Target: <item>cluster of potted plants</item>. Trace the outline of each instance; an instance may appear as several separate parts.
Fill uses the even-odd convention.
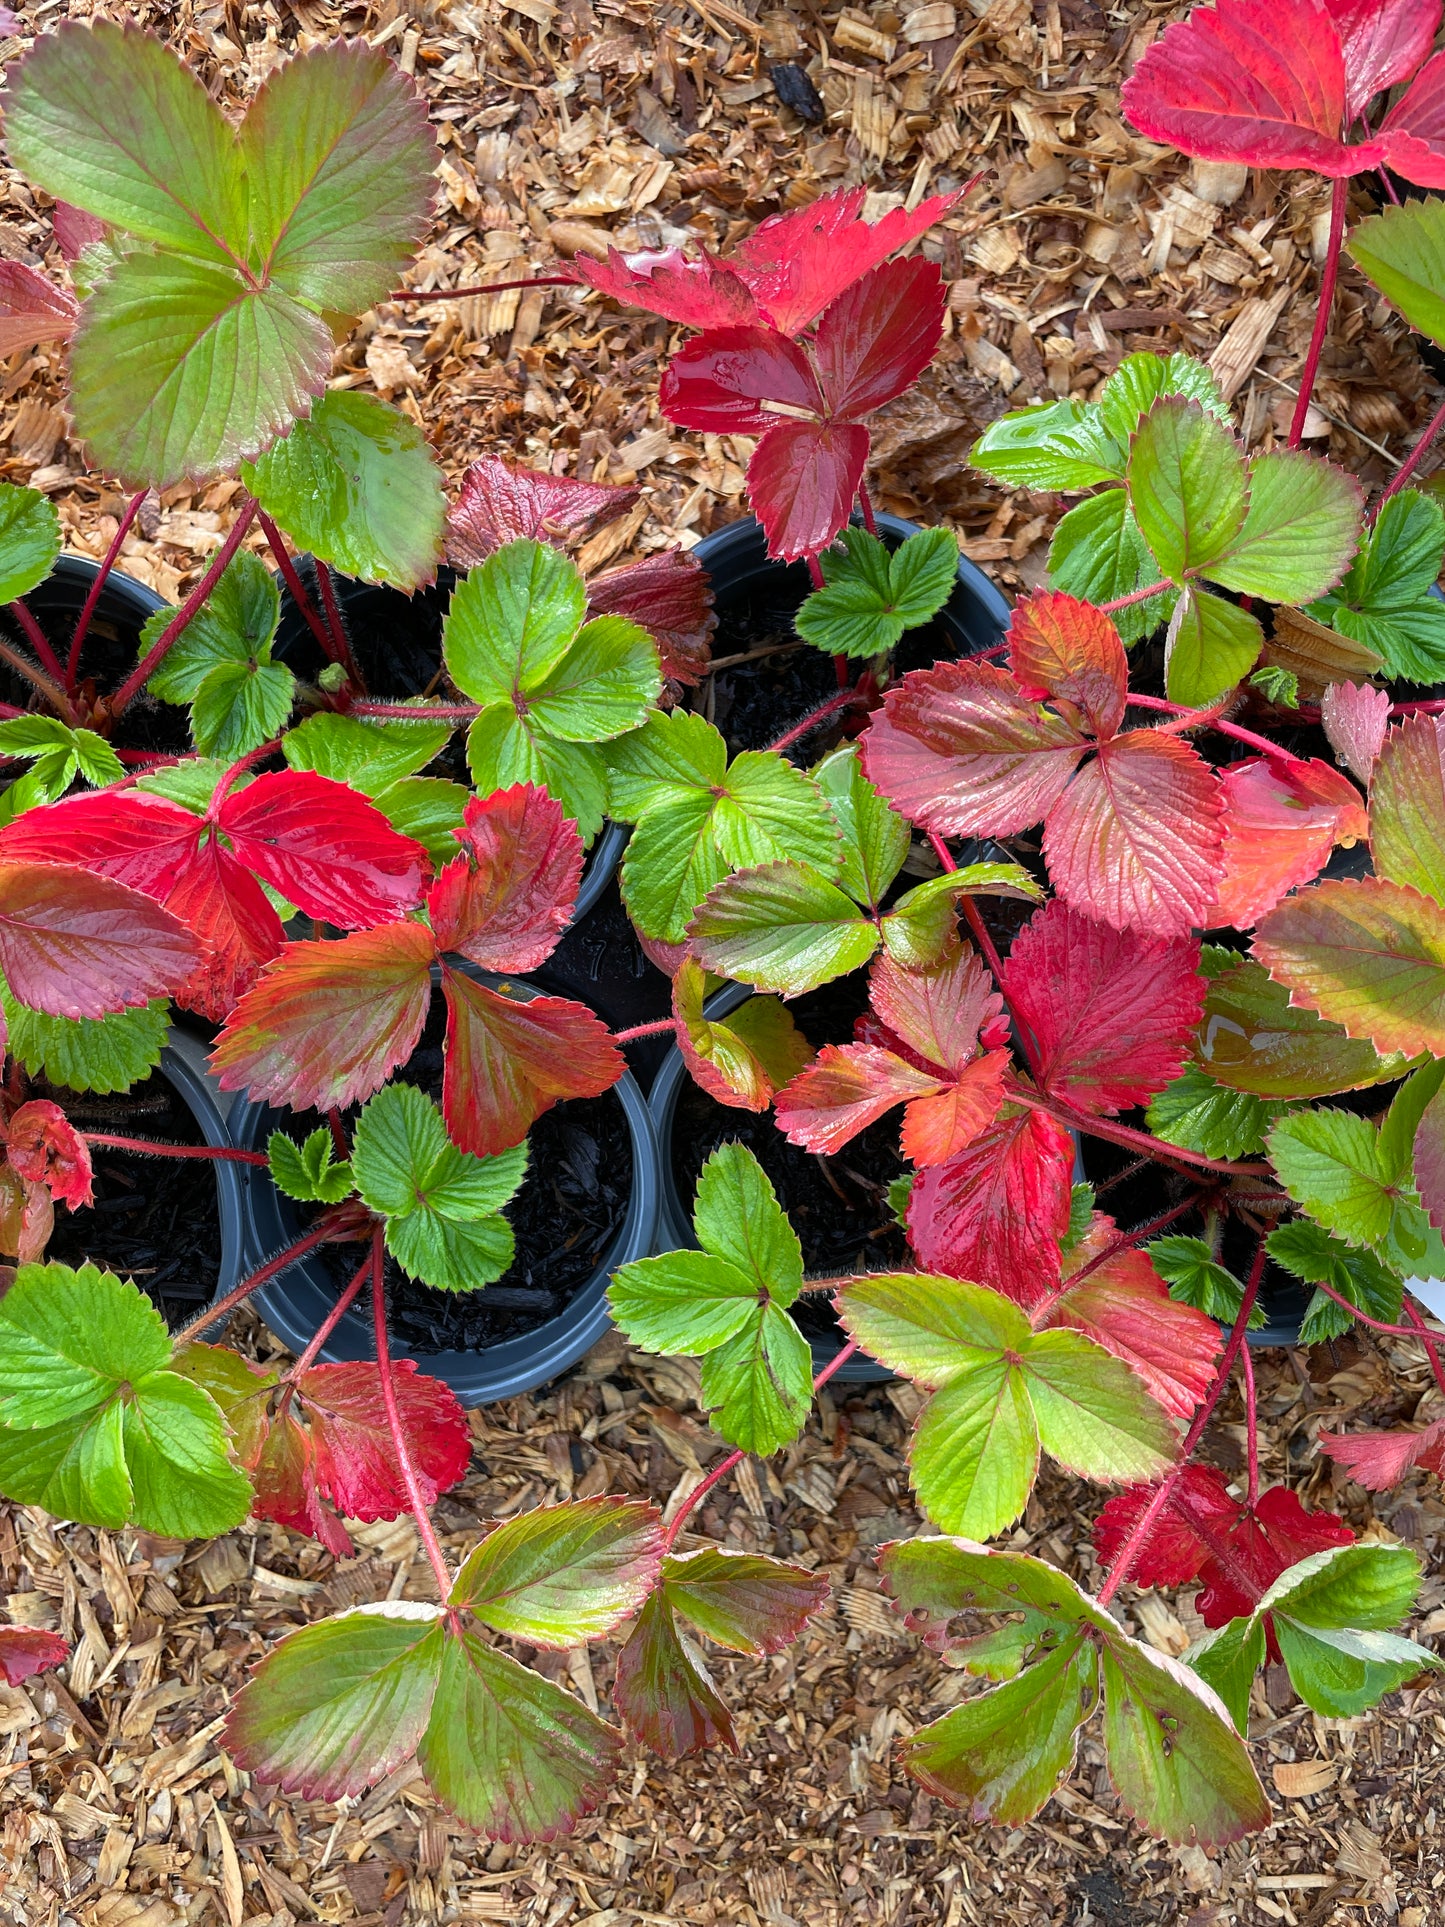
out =
[[[0,992],[7,1058],[0,1112],[0,1494],[77,1522],[190,1538],[267,1517],[347,1553],[346,1523],[414,1513],[438,1598],[363,1606],[295,1632],[263,1661],[230,1715],[240,1765],[315,1798],[353,1796],[411,1756],[451,1813],[498,1839],[549,1837],[598,1801],[629,1733],[673,1757],[733,1735],[697,1640],[758,1654],[795,1639],[827,1588],[802,1567],[721,1548],[676,1550],[690,1511],[744,1456],[789,1445],[830,1377],[903,1374],[926,1394],[910,1454],[928,1535],[882,1549],[879,1568],[908,1623],[990,1685],[908,1740],[907,1770],[973,1816],[1018,1824],[1048,1800],[1100,1700],[1111,1781],[1142,1825],[1172,1840],[1219,1846],[1269,1819],[1245,1737],[1254,1675],[1271,1655],[1317,1713],[1347,1717],[1440,1662],[1396,1631],[1416,1597],[1416,1559],[1260,1483],[1248,1344],[1371,1330],[1419,1339],[1443,1395],[1445,1364],[1412,1287],[1445,1271],[1445,725],[1442,507],[1409,483],[1433,426],[1380,498],[1298,444],[1326,330],[1352,175],[1445,183],[1445,140],[1430,117],[1438,5],[1271,0],[1220,0],[1162,34],[1125,90],[1133,124],[1200,157],[1316,169],[1337,183],[1319,312],[1287,445],[1247,454],[1208,370],[1186,357],[1130,356],[1095,393],[1004,416],[974,458],[1001,483],[1081,494],[1054,536],[1049,585],[1010,609],[943,531],[875,516],[866,487],[870,414],[919,378],[942,338],[944,281],[917,243],[967,188],[866,224],[859,189],[764,223],[735,253],[583,259],[561,276],[690,329],[661,381],[662,412],[684,429],[753,436],[750,523],[586,580],[576,550],[637,493],[482,461],[452,501],[420,431],[378,399],[326,386],[333,339],[392,287],[427,225],[434,149],[412,84],[362,42],[323,47],[276,69],[236,127],[157,40],[100,21],[42,36],[11,72],[3,104],[11,158],[54,200],[73,290],[26,268],[5,283],[16,339],[68,335],[75,431],[134,498],[100,566],[60,556],[55,513],[33,490],[0,491]],[[697,1357],[710,1422],[732,1448],[672,1520],[620,1497],[543,1507],[498,1526],[451,1572],[427,1509],[468,1467],[465,1405],[545,1382],[576,1361],[612,1319],[638,1348]],[[229,474],[242,484],[228,538],[179,607],[156,606],[113,566],[148,489]],[[1445,212],[1428,198],[1359,222],[1350,256],[1413,327],[1445,343]],[[996,1541],[1023,1513],[1043,1453],[1100,1487],[1098,1592]],[[623,1630],[610,1724],[485,1636],[563,1648]],[[1111,1606],[1123,1584],[1201,1587],[1206,1638],[1179,1663],[1128,1634]],[[1320,1443],[1367,1487],[1442,1466],[1445,1416]],[[1193,1455],[1240,1362],[1250,1449],[1235,1486]],[[228,1312],[250,1298],[296,1358],[281,1370],[223,1343]],[[0,1627],[0,1667],[12,1682],[65,1657],[53,1636]],[[1373,135],[1345,142],[1381,92],[1410,82]]]

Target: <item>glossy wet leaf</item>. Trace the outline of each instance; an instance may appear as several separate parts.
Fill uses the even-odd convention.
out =
[[[1408,1060],[1401,1052],[1381,1057],[1365,1038],[1349,1035],[1343,1026],[1291,1003],[1288,985],[1271,979],[1259,961],[1241,961],[1210,982],[1196,1050],[1203,1066],[1221,1086],[1268,1099],[1309,1098],[1362,1087],[1398,1077]],[[1288,902],[1267,921],[1286,918],[1292,906]]]

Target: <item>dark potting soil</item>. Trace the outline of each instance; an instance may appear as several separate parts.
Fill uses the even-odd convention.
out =
[[[132,1280],[152,1299],[173,1331],[190,1321],[214,1297],[219,1277],[221,1246],[219,1199],[214,1167],[209,1161],[160,1158],[93,1146],[95,1203],[75,1213],[58,1206],[47,1257],[73,1267],[88,1262]],[[199,1124],[169,1082],[158,1071],[127,1093],[108,1096],[76,1093],[35,1080],[31,1092],[59,1103],[77,1129],[183,1144],[205,1143]]]
[[[521,1188],[503,1212],[515,1231],[516,1257],[501,1279],[476,1291],[456,1293],[437,1290],[411,1279],[388,1257],[384,1271],[391,1332],[418,1354],[481,1349],[526,1335],[561,1314],[592,1277],[624,1221],[630,1196],[633,1170],[631,1135],[620,1099],[612,1091],[594,1099],[567,1101],[546,1112],[530,1131],[528,1169]],[[445,1006],[436,996],[421,1042],[400,1077],[441,1099]],[[339,1292],[349,1283],[364,1255],[360,1244],[322,1245],[315,1255]],[[300,1140],[321,1121],[314,1117],[287,1118],[281,1126]],[[295,1211],[298,1230],[316,1213],[283,1203],[283,1211]]]
[[[833,1157],[820,1157],[788,1142],[770,1111],[758,1113],[722,1106],[688,1078],[683,1081],[673,1121],[669,1152],[679,1199],[690,1215],[698,1178],[708,1156],[723,1143],[740,1142],[758,1158],[800,1240],[805,1271],[810,1277],[877,1271],[910,1265],[905,1237],[888,1204],[888,1185],[907,1170],[899,1151],[900,1115],[893,1114],[868,1127]],[[831,983],[788,1004],[802,1032],[814,1046],[852,1041],[854,1022],[866,1006],[867,977],[860,973]],[[792,1308],[795,1318],[808,1338],[836,1337],[840,1326],[826,1296],[802,1296]]]

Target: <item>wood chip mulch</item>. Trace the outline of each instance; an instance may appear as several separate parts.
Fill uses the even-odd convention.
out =
[[[1276,1673],[1257,1686],[1252,1736],[1278,1812],[1270,1831],[1222,1854],[1158,1846],[1119,1809],[1096,1741],[1036,1822],[1013,1831],[974,1826],[899,1776],[893,1743],[958,1700],[964,1682],[901,1630],[877,1587],[872,1550],[919,1527],[903,1459],[916,1395],[892,1385],[826,1394],[795,1449],[724,1482],[686,1537],[775,1552],[829,1573],[834,1600],[794,1651],[762,1663],[715,1657],[742,1748],[667,1767],[636,1751],[604,1807],[551,1847],[490,1847],[452,1828],[407,1767],[352,1806],[270,1798],[228,1762],[217,1737],[227,1702],[271,1639],[327,1611],[375,1598],[428,1596],[431,1580],[409,1522],[358,1528],[350,1562],[268,1524],[188,1548],[65,1526],[22,1508],[0,1508],[0,1591],[11,1619],[59,1629],[76,1647],[63,1673],[0,1692],[0,1920],[14,1927],[293,1927],[310,1920],[381,1927],[494,1922],[540,1927],[739,1922],[751,1926],[1113,1927],[1445,1922],[1445,1694],[1433,1685],[1391,1696],[1378,1716],[1332,1722],[1295,1708]],[[426,92],[443,145],[439,220],[413,280],[422,288],[513,278],[582,249],[730,242],[767,214],[861,180],[874,214],[991,171],[926,244],[952,282],[947,338],[935,369],[882,420],[875,442],[881,505],[955,528],[962,548],[1011,592],[1040,582],[1058,497],[1000,493],[966,470],[967,449],[986,422],[1033,397],[1087,395],[1127,352],[1187,350],[1211,359],[1253,448],[1282,437],[1309,328],[1327,214],[1323,182],[1186,162],[1133,136],[1118,113],[1119,81],[1179,6],[1136,0],[926,0],[857,8],[826,0],[525,0],[106,4],[47,0],[18,9],[27,32],[93,13],[144,21],[166,37],[230,106],[240,108],[278,58],[344,31],[385,46]],[[604,531],[589,562],[704,534],[741,512],[748,442],[676,433],[656,412],[656,378],[672,343],[667,325],[562,290],[423,307],[393,303],[366,317],[337,357],[336,381],[377,390],[422,421],[451,474],[482,451],[646,489],[644,512]],[[437,1509],[449,1549],[461,1557],[485,1521],[575,1494],[622,1490],[675,1507],[720,1448],[698,1417],[692,1366],[631,1355],[612,1338],[562,1384],[474,1415],[475,1468]],[[1340,1507],[1358,1531],[1415,1545],[1428,1571],[1415,1636],[1445,1634],[1445,1583],[1436,1574],[1445,1508],[1426,1477],[1372,1502],[1312,1449],[1318,1430],[1437,1416],[1415,1348],[1354,1338],[1314,1355],[1266,1354],[1259,1370],[1265,1474]],[[1377,484],[1400,459],[1439,397],[1416,346],[1347,264],[1307,443]],[[50,493],[74,548],[102,553],[124,502],[68,440],[58,352],[41,348],[0,367],[0,476]],[[121,564],[171,598],[195,579],[228,527],[234,483],[151,499]],[[1046,1472],[1013,1541],[1089,1580],[1088,1532],[1100,1495]],[[1,170],[0,255],[60,269],[43,198]],[[1132,1629],[1174,1654],[1200,1629],[1188,1601],[1124,1595]],[[611,1659],[531,1655],[605,1712]],[[1243,1414],[1226,1404],[1205,1453],[1231,1472],[1242,1465]],[[236,1326],[262,1356],[271,1342],[244,1317]]]

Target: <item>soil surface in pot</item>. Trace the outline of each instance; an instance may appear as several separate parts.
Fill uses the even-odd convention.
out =
[[[679,1199],[690,1216],[698,1178],[708,1156],[722,1144],[736,1140],[756,1155],[800,1239],[805,1272],[810,1276],[842,1275],[910,1266],[905,1237],[888,1203],[888,1185],[907,1170],[899,1151],[900,1111],[865,1129],[835,1156],[822,1158],[788,1142],[770,1111],[758,1113],[722,1106],[686,1076],[681,1084],[668,1150]],[[854,1022],[866,1005],[867,979],[859,974],[830,983],[788,1005],[800,1028],[814,1046],[851,1041]],[[804,1295],[791,1309],[809,1339],[837,1337],[840,1327],[825,1296]]]
[[[193,1319],[214,1296],[219,1278],[221,1251],[220,1210],[214,1166],[209,1160],[159,1158],[92,1146],[95,1204],[74,1213],[58,1206],[47,1258],[72,1266],[89,1262],[135,1282],[155,1303],[173,1331]],[[31,1094],[56,1101],[78,1129],[185,1144],[204,1144],[202,1130],[172,1085],[158,1071],[127,1093],[105,1096],[73,1092],[34,1080]]]
[[[187,754],[192,749],[187,708],[161,702],[142,692],[131,702],[110,734],[115,747],[169,755]],[[140,627],[127,624],[123,628],[97,614],[90,624],[82,651],[80,666],[82,691],[90,683],[92,695],[109,695],[116,691],[138,662]],[[82,588],[72,600],[50,605],[43,588],[26,600],[62,666],[67,662],[72,637],[86,591]],[[31,686],[6,663],[0,663],[0,700],[26,709],[46,707]],[[31,646],[8,612],[0,612],[0,633],[29,659],[33,654]]]
[[[484,1349],[531,1333],[562,1313],[593,1276],[626,1217],[633,1175],[631,1135],[620,1098],[610,1091],[599,1098],[567,1101],[546,1112],[530,1130],[528,1172],[514,1200],[503,1209],[517,1240],[514,1263],[499,1281],[474,1291],[455,1293],[434,1289],[410,1278],[388,1257],[384,1273],[391,1333],[419,1355]],[[440,1101],[445,1007],[437,996],[420,1044],[401,1076]],[[315,1255],[340,1292],[350,1280],[365,1254],[359,1243],[321,1246]],[[299,1140],[318,1125],[319,1118],[287,1118],[279,1125]],[[303,1206],[292,1206],[298,1221],[316,1215]],[[358,1315],[370,1317],[365,1292],[357,1302]]]

